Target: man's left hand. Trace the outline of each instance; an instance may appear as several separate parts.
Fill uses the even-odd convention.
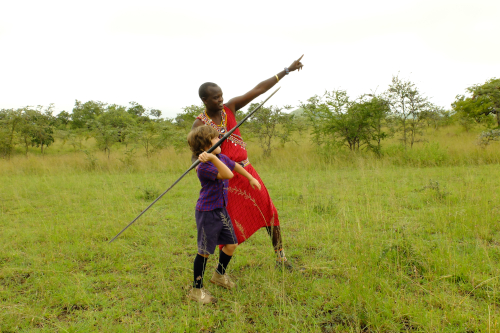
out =
[[[303,58],[303,54],[299,59],[296,60],[288,67],[289,71],[301,70],[303,66],[302,62],[301,64],[301,59]]]

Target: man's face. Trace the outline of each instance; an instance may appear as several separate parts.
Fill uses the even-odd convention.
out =
[[[207,90],[208,97],[202,100],[208,110],[212,111],[223,110],[223,94],[221,88],[217,86],[209,86]]]

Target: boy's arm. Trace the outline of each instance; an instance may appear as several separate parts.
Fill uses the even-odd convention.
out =
[[[233,178],[234,175],[230,169],[212,153],[203,152],[203,153],[199,155],[199,158],[200,162],[205,163],[209,161],[217,168],[218,172],[216,179],[229,179]]]
[[[235,171],[243,176],[249,180],[250,184],[253,189],[255,188],[255,185],[260,191],[261,189],[261,184],[239,164],[237,163],[235,163],[234,171]]]

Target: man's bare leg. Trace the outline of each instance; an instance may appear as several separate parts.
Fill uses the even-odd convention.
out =
[[[271,238],[274,250],[278,251],[282,249],[282,240],[281,235],[280,226],[269,226],[265,228],[268,234]]]
[[[291,264],[288,261],[286,257],[284,252],[282,240],[280,226],[270,226],[265,228],[271,238],[274,250],[277,257],[277,263],[276,261],[277,266],[281,267],[284,266],[289,269],[293,268]]]

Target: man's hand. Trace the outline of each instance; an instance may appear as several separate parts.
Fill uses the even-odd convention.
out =
[[[288,67],[289,71],[293,71],[302,69],[303,65],[300,60],[302,59],[303,55],[298,59],[296,60]]]
[[[200,154],[198,158],[201,161],[199,162],[205,163],[211,161],[213,161],[214,157],[215,159],[216,157],[215,155],[211,153],[204,152]]]
[[[253,178],[249,180],[250,186],[251,184],[252,189],[256,189],[254,188],[257,187],[259,191],[260,189],[261,191],[261,184],[256,179],[252,177]]]
[[[278,76],[279,80],[283,78],[286,74],[285,70],[283,70],[275,75],[261,82],[255,87],[251,90],[245,94],[231,99],[225,104],[233,113],[241,109],[257,97],[266,92],[276,84],[277,84],[276,76]],[[288,71],[292,71],[299,70],[303,68],[303,64],[301,62],[303,55],[299,59],[295,60],[288,68]]]

